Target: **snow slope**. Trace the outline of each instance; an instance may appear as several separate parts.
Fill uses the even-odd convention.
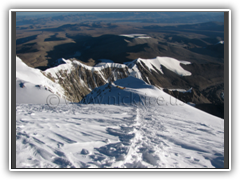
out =
[[[50,96],[54,94],[58,94],[59,98],[56,100],[60,102],[58,103],[63,103],[66,101],[62,98],[64,93],[64,92],[60,85],[53,82],[42,74],[40,70],[32,68],[26,65],[20,58],[16,57],[16,103],[25,103],[46,104],[47,101]],[[56,98],[52,98],[52,100],[54,99]]]
[[[16,106],[16,145],[17,167],[22,168],[222,168],[224,157],[224,121],[179,101],[153,86],[148,85],[144,82],[133,77],[130,77],[116,81],[108,91],[107,85],[99,87],[92,93],[92,97],[96,98],[102,95],[107,96],[127,97],[131,92],[132,94],[146,97],[146,101],[141,100],[137,101],[142,103],[131,104],[130,98],[126,98],[125,104],[117,105],[105,104],[106,100],[103,98],[102,104],[61,104],[55,108],[51,108],[46,105],[42,105],[20,104]],[[117,85],[127,87],[123,91],[115,86]],[[151,102],[147,101],[152,98]],[[155,101],[157,99],[161,101]]]
[[[36,85],[39,84],[44,84],[46,80],[40,71],[40,70],[32,68],[28,66],[18,57],[16,57],[16,78],[21,79],[25,81],[29,82]]]
[[[109,84],[106,84],[100,87],[95,89],[80,102],[90,104],[88,103],[95,104],[106,104],[121,105],[119,104],[128,105],[147,105],[148,101],[147,97],[151,99],[157,99],[159,95],[163,95],[161,91],[155,87],[147,84],[143,81],[134,77],[130,76],[129,77],[115,81],[109,88]],[[169,104],[168,97],[169,96],[166,97],[164,92],[164,97],[160,97],[166,99]],[[124,90],[118,88],[115,86],[126,87]]]
[[[148,70],[155,71],[157,72],[157,70],[164,74],[162,70],[162,66],[163,66],[173,72],[181,76],[190,76],[191,74],[191,72],[184,70],[180,65],[180,64],[184,64],[185,65],[190,64],[190,62],[184,61],[180,61],[174,58],[168,57],[159,57],[158,55],[158,57],[151,59],[145,59],[139,58],[131,62],[126,63],[129,67],[131,72],[130,73],[133,71],[136,73],[136,77],[141,79],[141,73],[138,69],[137,67],[137,63],[143,63],[147,66]]]
[[[24,103],[45,104],[48,96],[52,95],[52,93],[51,92],[46,90],[43,86],[37,85],[35,85],[31,83],[21,80],[16,80],[16,103]]]

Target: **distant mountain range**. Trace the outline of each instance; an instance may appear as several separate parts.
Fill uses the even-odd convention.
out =
[[[80,21],[111,22],[131,22],[154,23],[199,23],[211,21],[216,21],[223,22],[224,12],[80,12],[70,13],[72,12],[58,13],[48,13],[50,14],[43,13],[42,15],[38,13],[30,12],[32,13],[17,14],[17,25],[21,25],[32,24],[30,25],[39,24],[47,24],[51,22],[76,22]]]

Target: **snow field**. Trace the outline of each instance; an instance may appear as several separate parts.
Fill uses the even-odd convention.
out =
[[[21,104],[16,106],[17,119],[16,123],[17,151],[17,167],[25,168],[29,167],[34,168],[138,168],[216,168],[223,167],[223,120],[194,109],[193,107],[186,105],[186,107],[159,107],[155,106],[147,107],[131,107],[108,105],[81,105],[77,104],[61,105],[53,109],[45,105],[31,105]],[[192,114],[195,114],[194,119]]]

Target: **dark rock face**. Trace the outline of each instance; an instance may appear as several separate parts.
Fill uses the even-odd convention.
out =
[[[56,73],[57,78],[52,77],[49,73],[45,75],[50,79],[55,82],[57,82],[61,85],[65,92],[65,96],[68,101],[75,102],[80,102],[84,96],[85,97],[88,94],[95,88],[103,85],[107,83],[111,80],[111,81],[115,81],[119,79],[125,78],[129,75],[128,68],[126,67],[122,68],[112,67],[106,66],[108,67],[104,67],[99,70],[93,70],[90,68],[86,68],[86,66],[79,63],[72,62],[72,66],[71,71],[70,73],[65,70],[61,70]]]
[[[185,92],[173,91],[166,89],[164,89],[164,93],[165,92],[178,99],[186,103],[191,102],[195,103],[193,104],[204,103],[210,103],[210,101],[205,97],[197,90],[192,89],[190,92]]]
[[[78,72],[77,70],[73,70],[69,75],[67,72],[59,72],[60,74],[58,77],[59,83],[63,88],[65,90],[65,94],[66,98],[72,102],[77,102],[83,98],[84,96],[90,92],[90,90],[83,85],[81,84]]]

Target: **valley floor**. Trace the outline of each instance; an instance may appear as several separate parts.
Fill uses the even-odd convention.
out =
[[[221,119],[200,111],[188,105],[184,104],[185,107],[177,106],[126,106],[104,105],[61,104],[55,108],[50,108],[48,105],[16,104],[16,162],[17,168],[223,168],[224,164],[224,121]]]

